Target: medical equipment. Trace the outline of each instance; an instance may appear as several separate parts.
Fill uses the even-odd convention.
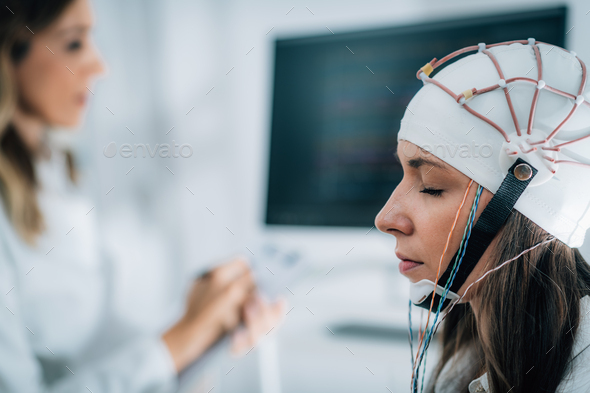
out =
[[[458,50],[439,60],[435,58],[417,71],[417,78],[423,81],[424,86],[412,99],[402,120],[398,140],[406,140],[420,146],[431,146],[442,143],[459,145],[467,143],[470,139],[490,146],[491,155],[446,156],[438,150],[431,152],[495,194],[476,223],[461,266],[448,292],[443,309],[460,297],[457,293],[514,207],[545,230],[571,247],[581,246],[590,221],[588,207],[590,203],[590,184],[579,184],[576,166],[590,166],[590,159],[585,157],[584,150],[590,148],[590,111],[579,108],[590,105],[585,97],[585,87],[587,80],[586,65],[573,52],[529,38],[528,40],[512,41],[487,45],[483,43]],[[423,280],[411,286],[411,299],[417,306],[436,309],[445,288],[431,281]],[[436,68],[455,57],[473,50],[478,52],[461,59],[446,67],[433,77],[428,77]],[[446,283],[453,272],[451,263],[438,280]],[[484,110],[488,113],[495,110],[499,117],[493,120],[480,113]],[[526,76],[535,68],[537,69],[537,80]],[[532,101],[529,108],[522,103]],[[515,132],[504,131],[512,127]]]
[[[590,183],[578,183],[577,166],[590,167],[590,159],[584,154],[590,147],[590,112],[579,108],[590,105],[585,94],[587,76],[585,63],[573,52],[530,38],[526,40],[504,42],[488,45],[483,43],[458,50],[439,60],[435,58],[420,69],[416,75],[424,84],[423,88],[413,97],[401,122],[398,140],[406,140],[427,150],[480,184],[461,244],[443,273],[439,274],[457,216],[442,256],[435,281],[424,280],[411,284],[410,322],[412,303],[429,311],[425,332],[421,335],[416,358],[413,362],[412,391],[417,391],[420,368],[432,336],[440,324],[436,324],[440,311],[461,302],[472,283],[461,297],[458,292],[513,209],[513,207],[555,237],[530,248],[480,277],[476,282],[527,252],[557,238],[572,248],[583,244],[585,232],[590,226]],[[490,150],[488,156],[473,154],[446,157],[444,149],[431,151],[433,145],[441,144],[467,145],[468,139],[486,144]],[[495,193],[473,227],[473,213],[476,209],[482,186]],[[433,70],[451,59],[472,50],[478,53],[463,58],[446,67],[431,79]],[[501,114],[493,120],[485,116],[494,109]],[[537,79],[526,76],[536,67]],[[436,312],[433,324],[429,327],[430,314]],[[531,101],[530,108],[522,104]],[[513,127],[513,132],[504,131]]]

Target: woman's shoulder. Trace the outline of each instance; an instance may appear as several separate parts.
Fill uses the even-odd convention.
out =
[[[470,382],[471,378],[477,371],[477,362],[472,361],[476,355],[475,348],[471,345],[467,345],[460,348],[443,367],[435,381],[432,375],[429,381],[427,392],[446,393],[455,392],[459,391]]]

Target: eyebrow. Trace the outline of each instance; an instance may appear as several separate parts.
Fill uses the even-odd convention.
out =
[[[408,165],[413,168],[417,169],[422,166],[424,165],[428,165],[436,167],[446,171],[448,170],[447,166],[443,164],[433,160],[427,159],[429,158],[417,157],[419,158],[414,158],[407,161]],[[394,152],[395,157],[401,162],[401,161],[397,152]]]
[[[411,159],[407,162],[410,167],[418,169],[420,166],[424,165],[428,165],[436,167],[444,170],[448,170],[446,166],[442,164],[435,161],[424,158],[418,157],[420,158]]]

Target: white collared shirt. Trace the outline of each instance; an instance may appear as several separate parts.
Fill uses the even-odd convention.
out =
[[[163,299],[170,297],[170,286],[165,285],[166,271],[173,269],[166,258],[146,256],[144,250],[135,250],[128,260],[111,261],[103,255],[98,239],[97,212],[91,200],[75,191],[68,179],[64,156],[54,151],[49,160],[37,163],[36,168],[40,186],[38,201],[46,222],[47,231],[39,238],[36,248],[24,243],[7,218],[4,206],[0,206],[0,363],[0,391],[11,393],[71,392],[118,393],[170,392],[176,389],[177,377],[171,356],[151,315],[161,315]]]

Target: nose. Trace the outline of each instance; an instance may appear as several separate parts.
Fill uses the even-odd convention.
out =
[[[86,72],[87,77],[95,77],[105,73],[106,66],[102,57],[100,53],[94,44],[92,44],[92,51],[88,60],[87,67],[86,66],[87,74]]]
[[[410,236],[413,232],[413,225],[411,220],[407,213],[408,209],[407,203],[408,201],[408,196],[400,192],[400,188],[399,184],[386,203],[378,214],[375,219],[375,227],[382,232],[394,235],[396,238],[401,235]]]

